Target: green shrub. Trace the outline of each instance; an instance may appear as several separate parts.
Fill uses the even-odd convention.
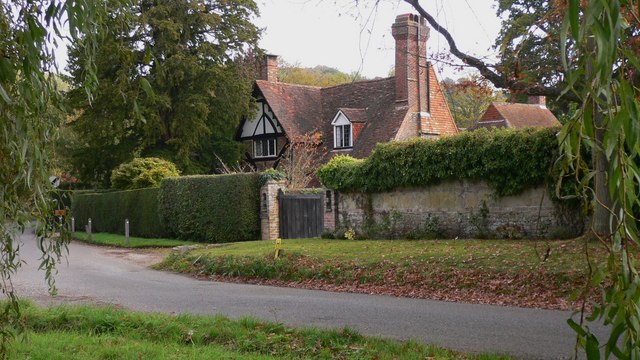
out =
[[[112,188],[121,190],[145,188],[150,187],[158,187],[162,179],[170,177],[176,177],[181,174],[172,162],[158,158],[136,158],[131,161],[122,164],[112,171],[111,180]]]
[[[286,180],[287,177],[285,172],[279,170],[273,169],[267,169],[260,173],[259,177],[259,181],[261,186],[265,185],[268,181],[273,180],[278,181],[282,180]]]
[[[216,175],[208,176],[188,176],[176,178],[169,178],[162,181],[160,195],[160,215],[163,223],[171,234],[185,240],[216,243],[259,239],[260,235],[259,203],[260,195],[260,187],[258,173],[245,174]]]
[[[159,188],[148,188],[135,190],[100,193],[74,192],[72,199],[72,214],[75,218],[76,230],[83,230],[90,217],[92,221],[92,232],[106,232],[120,234],[124,234],[125,219],[129,219],[130,225],[130,235],[149,238],[164,237],[166,234],[160,221],[158,209]]]
[[[482,129],[472,132],[465,132],[455,136],[446,137],[436,140],[416,139],[408,141],[378,144],[370,157],[364,160],[359,160],[346,156],[337,156],[319,170],[317,174],[322,183],[329,188],[340,191],[381,192],[404,187],[423,187],[433,185],[445,180],[483,180],[493,187],[498,196],[514,195],[528,188],[542,185],[547,178],[553,163],[558,154],[557,129],[493,130]]]

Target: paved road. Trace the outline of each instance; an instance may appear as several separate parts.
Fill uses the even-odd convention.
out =
[[[22,235],[21,258],[27,262],[15,279],[19,295],[47,303],[52,301],[77,302],[89,301],[120,305],[135,310],[177,313],[224,314],[233,318],[251,316],[295,326],[310,326],[340,328],[349,327],[366,334],[401,339],[411,338],[426,343],[431,343],[463,351],[507,353],[523,358],[542,359],[568,358],[572,355],[575,336],[565,323],[570,314],[566,312],[444,302],[359,294],[339,293],[263,286],[201,281],[175,274],[151,270],[130,258],[126,258],[117,250],[72,243],[67,261],[58,266],[57,284],[59,291],[58,297],[52,300],[47,294],[42,272],[37,272],[38,254],[33,234]]]

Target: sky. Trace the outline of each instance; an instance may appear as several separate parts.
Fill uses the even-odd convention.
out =
[[[380,0],[378,6],[374,6],[376,0],[360,0],[357,7],[354,0],[257,0],[261,15],[255,22],[264,30],[260,44],[268,53],[278,55],[287,63],[308,67],[319,65],[329,66],[348,73],[357,71],[370,78],[387,77],[394,64],[394,40],[391,34],[391,26],[398,14],[418,13],[409,5],[400,0]],[[422,0],[421,4],[451,33],[461,50],[479,57],[494,59],[496,51],[491,48],[500,29],[500,22],[496,15],[493,0]],[[432,30],[428,43],[428,56],[440,52],[448,52],[449,48],[442,35]],[[468,75],[469,70],[461,72],[455,67],[440,63],[436,65],[442,78],[449,77],[453,79]]]
[[[398,14],[418,13],[409,5],[400,0],[256,0],[261,14],[254,22],[263,29],[260,45],[268,53],[280,56],[282,61],[304,67],[329,66],[347,73],[358,72],[368,78],[387,77],[394,66],[394,40],[391,34],[391,26]],[[421,4],[452,34],[460,50],[481,58],[495,59],[496,51],[491,48],[499,30],[500,22],[495,13],[495,0],[420,0]],[[427,56],[448,51],[449,47],[441,35],[432,30],[428,41]],[[461,71],[457,68],[441,62],[434,62],[441,78],[456,79],[468,75],[472,70]],[[66,67],[66,49],[62,46],[55,51],[60,70]]]

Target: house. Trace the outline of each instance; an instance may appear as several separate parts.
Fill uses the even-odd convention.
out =
[[[503,103],[495,102],[490,105],[481,118],[475,125],[468,129],[473,130],[480,128],[513,128],[518,129],[532,127],[542,128],[547,127],[560,127],[561,123],[546,106],[546,100],[544,96],[529,96],[528,100],[528,104],[516,103]]]
[[[259,169],[277,166],[290,144],[305,135],[319,134],[322,140],[321,145],[328,158],[338,154],[346,154],[359,158],[367,157],[377,143],[402,140],[419,137],[432,138],[459,133],[432,66],[426,59],[426,42],[429,36],[429,30],[424,19],[412,14],[398,15],[391,31],[395,40],[395,76],[389,78],[361,81],[326,88],[282,83],[277,80],[278,62],[277,56],[268,55],[259,69],[253,92],[258,105],[254,115],[242,121],[237,131],[237,140],[248,144],[250,150],[246,155],[246,160]]]

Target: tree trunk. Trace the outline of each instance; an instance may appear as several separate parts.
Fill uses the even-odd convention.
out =
[[[591,229],[598,237],[609,238],[612,232],[610,223],[612,212],[612,204],[611,197],[609,193],[608,178],[607,174],[609,167],[609,163],[604,150],[604,138],[605,134],[604,115],[596,99],[592,97],[594,134],[595,146],[592,151],[592,165],[595,172],[594,181],[594,210]],[[587,41],[587,50],[590,56],[595,56],[595,41],[592,35]],[[595,71],[590,58],[586,64],[587,79],[591,78],[591,74]],[[594,90],[592,94],[598,94]],[[583,121],[588,121],[584,118]]]
[[[593,164],[595,173],[594,182],[594,211],[592,221],[592,230],[598,236],[607,238],[611,235],[612,231],[610,224],[612,213],[612,202],[609,190],[607,173],[609,166],[609,161],[606,157],[603,147],[603,141],[605,132],[605,128],[603,127],[604,117],[598,106],[594,104],[594,111],[595,138],[596,146],[593,150]]]

